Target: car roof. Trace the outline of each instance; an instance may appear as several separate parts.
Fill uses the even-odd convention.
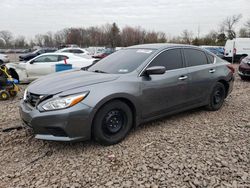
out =
[[[154,43],[150,44],[146,44],[136,45],[128,47],[129,49],[133,48],[137,49],[135,48],[151,49],[159,50],[161,49],[175,47],[191,47],[198,48],[198,47],[191,45],[181,44],[165,43]]]
[[[74,55],[75,54],[64,52],[51,52],[49,53],[45,53],[40,55],[40,56],[47,55],[61,55],[75,57],[79,57]]]
[[[77,47],[66,47],[68,48],[63,48],[58,51],[66,50],[75,49],[85,50],[85,49]]]

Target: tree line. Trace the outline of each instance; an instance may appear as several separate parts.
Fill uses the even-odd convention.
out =
[[[138,44],[151,43],[163,43],[167,42],[172,43],[177,43],[199,45],[217,45],[224,46],[227,39],[232,39],[236,37],[250,37],[250,18],[237,32],[235,28],[238,23],[241,19],[243,15],[239,14],[240,15],[233,15],[226,18],[219,24],[217,30],[212,30],[204,36],[194,36],[193,32],[188,30],[183,30],[180,36],[171,37],[167,37],[165,33],[163,32],[150,31],[140,27],[135,27],[127,26],[120,29],[116,23],[99,26],[84,28],[66,28],[54,33],[50,32],[43,34],[38,34],[29,41],[23,36],[14,37],[14,36],[10,31],[4,30],[0,31],[0,48],[31,48],[35,46],[48,47],[57,47],[66,44],[76,44],[81,47],[98,46],[103,46],[113,48],[121,46],[124,47]]]

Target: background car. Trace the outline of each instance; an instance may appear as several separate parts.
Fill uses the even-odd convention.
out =
[[[246,56],[248,57],[243,58],[240,63],[238,71],[238,73],[242,80],[245,80],[250,79],[250,56]]]
[[[70,53],[71,53],[75,55],[87,58],[91,58],[90,54],[87,50],[80,48],[65,48],[61,49],[55,52]]]
[[[92,56],[94,58],[98,59],[102,59],[115,52],[115,50],[111,49],[105,49],[105,50]]]
[[[56,72],[55,68],[56,64],[65,64],[63,63],[72,64],[73,69],[74,68],[78,68],[78,69],[91,66],[95,61],[95,59],[88,59],[80,57],[70,53],[47,53],[38,56],[26,62],[14,63],[8,63],[7,66],[13,78],[17,79],[18,80],[22,83],[28,83],[42,76],[50,74]]]
[[[34,58],[35,57],[42,54],[51,52],[55,52],[57,50],[54,48],[41,48],[43,49],[39,49],[27,54],[21,55],[19,56],[19,60],[22,61],[27,61]]]
[[[0,65],[4,63],[8,63],[10,61],[8,55],[2,54],[0,54]]]
[[[224,57],[224,48],[219,46],[199,46],[204,49],[205,49],[214,54],[223,59]]]
[[[204,106],[209,110],[214,111],[221,108],[225,99],[232,90],[234,79],[234,68],[227,62],[211,53],[197,47],[184,45],[162,44],[149,44],[129,47],[116,52],[107,57],[90,67],[87,71],[79,70],[63,72],[49,75],[32,83],[25,92],[24,97],[20,104],[20,112],[22,120],[34,130],[35,137],[39,139],[61,141],[81,141],[93,138],[101,144],[107,145],[116,144],[126,137],[131,128],[143,123],[175,113],[194,108]]]

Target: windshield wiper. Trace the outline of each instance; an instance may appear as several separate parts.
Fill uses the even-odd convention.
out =
[[[92,72],[101,73],[108,73],[101,70],[95,70]]]

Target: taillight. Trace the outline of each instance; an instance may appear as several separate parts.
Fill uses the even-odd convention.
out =
[[[230,64],[227,65],[227,66],[231,71],[234,75],[235,72],[235,68]]]

